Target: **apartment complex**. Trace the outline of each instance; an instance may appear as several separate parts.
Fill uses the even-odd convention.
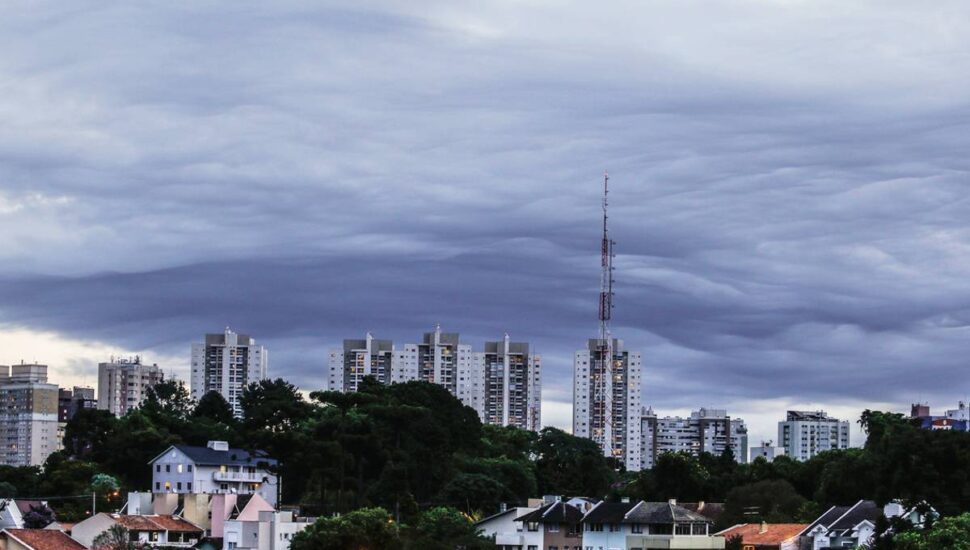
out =
[[[58,386],[47,382],[48,366],[37,364],[22,364],[10,366],[0,366],[0,464],[18,466],[43,465],[49,455],[59,448],[58,433]]]
[[[804,461],[809,459],[824,451],[848,448],[850,439],[850,422],[829,417],[824,411],[788,411],[786,420],[778,423],[778,444],[785,449],[785,454],[795,460]]]
[[[223,333],[213,334],[206,334],[204,342],[192,344],[191,361],[191,394],[193,399],[198,400],[211,391],[215,391],[222,395],[230,405],[236,417],[242,415],[240,400],[244,388],[251,383],[267,378],[268,352],[250,336],[233,332],[227,327]]]
[[[539,356],[532,354],[528,343],[511,342],[507,333],[502,341],[486,342],[484,352],[476,355],[476,364],[480,366],[483,376],[480,414],[485,423],[504,426],[509,425],[535,431],[541,428],[541,360]]]
[[[136,356],[132,358],[113,358],[108,362],[100,363],[98,369],[98,390],[97,407],[102,410],[106,410],[119,417],[138,407],[147,395],[147,390],[162,381],[164,377],[161,369],[155,364],[143,364],[140,357]]]
[[[725,410],[703,408],[692,412],[688,418],[672,416],[658,417],[652,409],[643,410],[641,418],[641,453],[642,465],[645,469],[653,467],[659,455],[668,452],[686,452],[694,456],[704,452],[719,455],[730,448],[738,462],[746,462],[748,453],[748,442],[747,427],[742,419],[730,417]]]
[[[512,342],[507,334],[501,341],[485,342],[484,352],[473,352],[472,346],[461,342],[460,333],[445,333],[438,325],[433,332],[425,333],[419,344],[406,344],[400,349],[395,348],[393,341],[376,339],[369,333],[361,340],[344,340],[342,349],[330,351],[325,381],[327,391],[356,392],[364,377],[371,376],[383,385],[418,380],[441,385],[462,402],[476,411],[484,423],[510,425],[535,431],[541,427],[541,358],[532,352],[529,343]]]
[[[574,359],[573,402],[573,435],[593,439],[601,448],[605,456],[614,458],[630,471],[641,470],[641,357],[639,352],[625,351],[622,340],[589,339],[587,349],[576,352]]]

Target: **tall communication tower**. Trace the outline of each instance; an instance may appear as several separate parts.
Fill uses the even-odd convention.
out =
[[[610,328],[613,306],[613,277],[614,241],[609,237],[608,222],[608,210],[609,176],[607,171],[604,176],[602,207],[603,213],[603,231],[601,247],[601,284],[599,304],[599,316],[600,328],[599,343],[597,351],[599,356],[595,362],[594,381],[594,402],[601,408],[598,412],[600,426],[594,426],[594,435],[600,435],[602,447],[605,455],[612,456],[616,447],[614,440],[613,409],[614,348]]]

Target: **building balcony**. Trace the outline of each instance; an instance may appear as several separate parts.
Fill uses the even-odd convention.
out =
[[[724,537],[720,537],[701,535],[627,535],[627,548],[634,547],[657,549],[685,549],[708,550],[724,550],[726,541]]]
[[[227,471],[215,471],[213,474],[213,479],[218,482],[233,482],[256,483],[262,483],[266,474],[258,472],[251,473],[247,472]]]

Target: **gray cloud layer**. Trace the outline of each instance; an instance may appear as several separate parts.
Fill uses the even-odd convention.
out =
[[[966,72],[969,10],[961,1],[918,6],[903,2],[636,2],[594,7],[524,3],[394,5],[381,3],[236,5],[18,3],[0,24],[0,233],[0,322],[186,355],[189,341],[228,324],[256,335],[271,348],[273,371],[308,387],[318,386],[326,348],[366,330],[409,342],[438,321],[477,343],[505,332],[534,341],[546,358],[549,401],[569,401],[571,352],[595,331],[598,195],[602,168],[614,174],[612,225],[619,255],[617,333],[646,356],[646,400],[661,409],[773,400],[824,403],[906,402],[920,397],[948,404],[970,390],[961,382],[970,318],[970,204],[966,201],[970,77]]]

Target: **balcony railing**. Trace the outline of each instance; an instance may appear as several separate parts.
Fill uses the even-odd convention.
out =
[[[253,483],[262,483],[266,474],[260,473],[255,473],[231,471],[215,471],[213,474],[213,480],[220,482],[225,482],[229,481]]]

